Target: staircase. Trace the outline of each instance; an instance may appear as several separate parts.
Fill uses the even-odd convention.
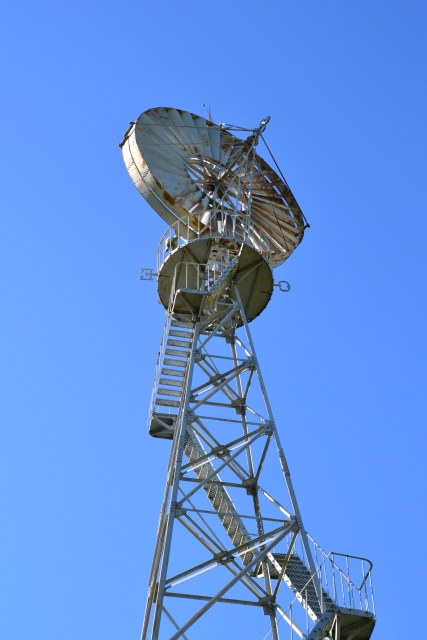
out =
[[[172,439],[181,402],[193,344],[194,324],[171,319],[166,321],[157,364],[149,416],[149,431],[151,436],[166,439]],[[203,487],[209,499],[234,547],[251,542],[251,538],[242,520],[239,516],[230,496],[226,490],[221,484],[218,476],[214,476],[211,481]],[[189,462],[196,463],[198,459],[207,453],[194,431],[189,427],[186,432],[184,444],[184,452]],[[216,470],[209,460],[193,471],[201,481]],[[244,564],[248,564],[254,556],[254,551],[242,554],[242,560]]]
[[[322,617],[322,613],[314,583],[310,572],[303,561],[297,553],[293,552],[290,556],[287,564],[283,578],[284,581],[296,595],[297,599],[303,606],[312,620],[316,622]],[[271,579],[277,579],[280,573],[286,557],[286,554],[269,554],[267,555],[271,563],[270,572]],[[334,602],[323,588],[322,595],[326,610],[334,610]],[[257,577],[262,577],[263,573],[263,569],[260,563],[257,568]]]
[[[157,363],[149,414],[149,419],[148,423],[150,435],[165,439],[172,439],[175,424],[182,397],[191,351],[193,347],[194,327],[192,323],[183,322],[167,318],[161,344]]]
[[[322,614],[317,594],[313,580],[311,578],[311,574],[303,561],[296,553],[292,553],[285,571],[284,580],[295,594],[297,598],[303,605],[307,609],[308,613],[313,620],[318,620]],[[333,607],[333,603],[324,590],[322,594],[325,601],[328,601]]]
[[[334,591],[333,600],[329,594],[330,588],[322,583],[322,603],[319,600],[311,573],[304,561],[294,549],[290,556],[282,579],[293,592],[306,611],[312,627],[307,629],[306,640],[323,640],[331,637],[337,640],[369,640],[375,625],[375,615],[369,606],[362,605],[362,598],[357,608],[357,597],[341,603],[339,594]],[[151,436],[172,440],[178,415],[183,402],[191,353],[194,347],[194,323],[168,318],[166,322],[157,363],[149,416],[149,430]],[[230,496],[216,474],[202,487],[234,547],[251,543],[251,538]],[[184,453],[189,462],[196,466],[198,460],[208,453],[190,423],[187,428],[184,440]],[[285,554],[271,553],[267,555],[270,563],[270,576],[273,580],[278,578],[285,560]],[[215,468],[212,462],[206,459],[199,466],[192,469],[200,482],[215,472]],[[256,551],[252,550],[242,553],[241,558],[244,565],[251,563]],[[259,563],[256,572],[257,577],[263,577],[263,564]],[[348,578],[347,585],[352,585],[351,590],[356,588]],[[328,561],[335,570],[335,564],[329,557]],[[356,595],[361,592],[362,587],[357,587]]]
[[[332,611],[326,611],[306,637],[306,640],[322,640],[331,638],[338,640],[369,640],[375,626],[375,618],[372,613],[347,609],[338,609],[336,612]]]
[[[234,547],[251,542],[251,538],[242,520],[239,516],[230,496],[221,482],[219,476],[213,476],[212,481],[207,483],[203,487],[209,499]],[[189,427],[186,432],[184,444],[184,452],[190,463],[196,463],[198,459],[205,455],[206,452],[193,430]],[[213,464],[209,460],[194,470],[199,480],[203,480],[215,471]],[[253,550],[242,555],[242,560],[245,565],[251,561],[254,555]]]
[[[310,571],[302,559],[295,551],[289,557],[283,579],[295,594],[298,601],[303,605],[314,624],[310,631],[308,627],[306,640],[322,640],[326,638],[334,638],[334,640],[370,640],[375,624],[375,614],[370,610],[365,600],[365,607],[358,606],[358,599],[353,598],[352,608],[345,605],[337,592],[331,597],[323,582],[325,576],[326,566],[321,574],[321,583],[323,611],[318,599]],[[286,554],[267,554],[271,564],[270,574],[272,579],[277,579],[285,562]],[[260,563],[257,568],[257,577],[262,577],[262,566]],[[359,587],[352,586],[359,591],[363,588],[363,584]]]

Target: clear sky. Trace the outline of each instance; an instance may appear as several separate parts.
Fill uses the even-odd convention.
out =
[[[287,453],[306,527],[324,548],[372,558],[378,618],[375,640],[422,637],[425,611],[426,457],[425,419],[426,293],[426,2],[347,0],[173,2],[15,1],[3,5],[0,31],[1,60],[1,262],[0,633],[0,640],[135,640],[139,635],[165,473],[168,445],[148,437],[146,419],[163,318],[154,283],[139,282],[139,268],[154,266],[157,241],[165,228],[129,180],[118,145],[129,123],[148,107],[171,106],[203,114],[202,102],[210,106],[214,120],[251,127],[270,114],[266,136],[311,226],[294,256],[275,275],[292,283],[290,294],[275,294],[267,310],[253,324],[253,332],[272,405]],[[248,624],[241,637],[260,640]]]

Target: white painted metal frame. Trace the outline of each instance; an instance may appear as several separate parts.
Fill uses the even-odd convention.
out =
[[[240,300],[231,305],[224,305],[221,320],[213,331],[205,331],[203,322],[195,322],[193,347],[188,370],[186,388],[175,425],[174,436],[168,468],[166,489],[160,517],[157,542],[150,579],[146,611],[141,639],[160,637],[160,626],[163,612],[171,619],[169,612],[165,612],[164,597],[207,600],[206,604],[185,622],[178,621],[171,623],[179,626],[171,640],[184,636],[185,632],[216,603],[231,603],[268,609],[272,638],[279,639],[276,617],[276,599],[281,580],[274,591],[271,584],[269,555],[286,537],[294,539],[296,533],[300,536],[317,593],[322,594],[314,562],[291,480],[288,465],[279,438],[249,329]],[[195,506],[193,499],[208,483],[226,486],[228,490],[240,491],[246,488],[253,496],[253,513],[247,514],[235,512],[239,520],[254,519],[257,526],[257,537],[233,548],[226,548],[207,521],[206,516],[211,513],[220,518],[231,511],[209,510]],[[175,520],[183,525],[212,554],[211,558],[171,577],[167,574]],[[186,594],[174,593],[169,589],[222,564],[234,575],[216,594],[209,598],[201,593]],[[258,485],[271,442],[276,444],[277,455],[293,509],[285,509],[277,498]],[[184,462],[184,439],[188,430],[210,451],[197,458],[197,462]],[[217,438],[218,425],[224,432],[224,423],[241,423],[242,435],[221,445]],[[265,413],[261,414],[247,405],[251,388],[257,378],[265,406]],[[249,601],[222,597],[239,581],[258,599]],[[247,344],[233,332],[227,331],[224,339],[222,332],[237,312],[241,314]],[[276,507],[281,518],[263,517],[259,496],[266,496]],[[186,476],[209,462],[214,470],[202,480]],[[231,353],[229,357],[215,353],[214,339],[229,342]],[[262,437],[265,441],[258,464],[254,463],[254,444]],[[236,417],[223,417],[211,414],[214,407],[228,408]],[[206,375],[206,383],[194,386],[194,371],[196,367]],[[236,477],[234,482],[221,482],[218,475],[226,469]],[[264,586],[260,586],[254,576],[255,566],[262,567]],[[304,632],[284,614],[296,633],[302,637]],[[242,557],[248,557],[250,551],[252,556],[249,562],[242,563]],[[207,428],[208,417],[214,425]],[[246,371],[247,381],[242,379]]]
[[[207,263],[177,263],[164,303],[169,304],[150,406],[149,428],[152,435],[172,441],[149,584],[141,640],[186,639],[197,623],[215,607],[233,604],[233,612],[261,609],[270,623],[265,639],[279,640],[279,624],[285,620],[290,640],[299,637],[308,640],[368,640],[376,621],[371,576],[372,565],[367,559],[336,553],[326,554],[305,531],[287,463],[279,437],[242,302],[244,291],[237,281],[237,266],[244,244],[253,248],[271,269],[284,262],[302,239],[306,221],[288,186],[255,152],[269,117],[244,142],[230,133],[237,128],[219,126],[184,111],[158,108],[147,111],[129,128],[121,145],[128,171],[139,190],[158,214],[172,225],[161,239],[158,254],[159,273],[178,247],[208,240],[215,246]],[[184,306],[175,306],[177,269],[185,274],[178,287],[188,287],[188,270],[197,270],[194,289],[182,288],[181,293],[204,296],[198,311],[183,297]],[[198,544],[180,550],[175,543],[184,535]],[[270,471],[273,463],[279,471],[273,483]],[[205,603],[190,613],[188,603]],[[207,585],[215,594],[206,595],[206,575],[210,578]],[[171,273],[162,273],[161,277],[172,278]],[[258,295],[269,293],[259,287]]]

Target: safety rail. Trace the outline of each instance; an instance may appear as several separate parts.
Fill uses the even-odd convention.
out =
[[[196,214],[191,214],[176,221],[164,233],[159,243],[157,255],[157,268],[159,273],[164,262],[173,250],[179,247],[201,239],[223,239],[240,244],[245,243],[250,245],[270,263],[271,259],[271,243],[264,231],[247,216],[236,213],[214,210]]]
[[[309,545],[315,568],[314,572],[310,572],[306,549],[299,534],[294,541],[291,535],[286,537],[287,549],[296,562],[302,561],[306,570],[306,579],[297,589],[293,586],[295,597],[285,610],[277,606],[277,622],[286,621],[289,626],[289,636],[292,640],[307,637],[316,626],[316,618],[320,611],[333,611],[336,606],[342,611],[349,609],[354,614],[367,615],[371,614],[376,615],[372,580],[372,562],[364,558],[336,552],[327,553],[308,535]],[[315,576],[320,587],[320,599],[317,612],[313,606],[313,598],[316,593],[316,583]],[[292,574],[292,567],[288,572],[288,585]]]
[[[373,566],[372,562],[367,559],[360,557],[343,554],[335,552],[331,552],[329,558],[332,568],[333,588],[334,600],[337,604],[340,598],[345,606],[350,608],[365,611],[369,611],[375,615],[375,606],[372,579],[372,570]],[[352,560],[359,561],[362,576],[362,580],[359,586],[352,581],[350,577],[350,566]],[[345,570],[339,567],[335,560],[336,556],[344,558],[345,566]],[[365,573],[365,570],[369,564],[369,567]],[[346,597],[348,603],[346,606]]]
[[[178,282],[179,288],[195,291],[200,291],[204,293],[209,293],[214,289],[227,273],[232,265],[232,261],[226,262],[215,261],[215,263],[203,263],[181,262],[175,266],[171,289],[171,297],[170,304],[175,294]]]
[[[327,553],[308,535],[311,544],[318,577],[320,584],[337,606],[368,612],[375,614],[375,605],[372,581],[372,562],[365,558],[336,552]]]
[[[371,561],[361,557],[335,552],[326,553],[312,537],[308,535],[313,560],[315,564],[318,580],[323,589],[333,601],[335,605],[362,611],[369,611],[375,615],[375,606],[372,581],[372,571],[373,565]],[[308,566],[307,558],[305,549],[299,537],[299,550],[304,563]]]
[[[335,552],[326,553],[314,539],[308,535],[310,547],[316,570],[318,580],[323,590],[337,606],[368,612],[375,614],[375,605],[372,581],[372,562],[366,558]],[[299,536],[296,551],[308,567],[308,563],[305,548]]]
[[[151,396],[148,417],[148,428],[149,428],[151,420],[152,415],[155,410],[154,402],[156,397],[161,371],[162,364],[164,357],[171,323],[171,319],[167,314],[165,324],[163,329],[162,336],[160,346],[157,358],[155,370]]]

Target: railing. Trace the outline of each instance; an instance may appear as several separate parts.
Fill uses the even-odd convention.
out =
[[[177,289],[183,289],[201,292],[207,294],[220,290],[220,294],[225,289],[233,273],[233,269],[237,266],[238,256],[238,251],[231,251],[226,248],[221,248],[210,262],[206,263],[184,262],[180,262],[176,264],[170,292],[169,304],[169,308],[172,308]]]
[[[375,615],[375,606],[372,581],[372,562],[364,558],[342,554],[335,552],[330,552],[330,559],[332,570],[334,601],[337,603],[341,600],[346,607],[346,597],[349,608],[369,611]],[[360,574],[356,583],[353,582],[350,576],[350,565],[355,561],[360,566],[362,579],[359,586]],[[345,565],[345,569],[340,568],[336,561],[337,556],[344,559]],[[353,571],[353,578],[357,580],[357,567],[355,567],[356,571]]]
[[[315,540],[308,535],[311,553],[313,558],[319,583],[334,604],[340,607],[355,609],[375,614],[375,606],[372,581],[372,562],[364,558],[336,552],[326,553]],[[298,536],[298,545],[295,549],[307,567],[309,566],[304,546]]]
[[[307,580],[294,599],[285,610],[278,606],[277,613],[278,622],[286,621],[289,626],[289,639],[303,638],[311,632],[317,622],[310,615],[309,609],[314,593],[316,576],[321,588],[321,600],[319,607],[321,611],[330,608],[332,604],[341,609],[350,609],[357,613],[358,611],[375,615],[375,606],[372,582],[372,563],[364,558],[333,552],[327,553],[308,535],[310,548],[315,567],[315,572],[310,574],[308,559],[300,535],[298,535],[289,553],[296,554],[302,560],[307,570]],[[291,535],[286,538],[288,552],[293,539]]]
[[[271,245],[265,232],[247,216],[238,213],[209,210],[198,214],[191,214],[176,221],[163,235],[158,246],[157,259],[157,267],[158,271],[172,251],[179,247],[201,239],[216,239],[221,238],[241,244],[246,242],[257,251],[269,262],[271,261]]]
[[[150,428],[151,419],[154,411],[155,411],[155,401],[159,384],[160,375],[166,348],[167,346],[167,341],[169,333],[171,318],[166,315],[166,319],[162,335],[162,337],[158,354],[157,359],[153,383],[148,417],[148,422],[147,426]],[[167,408],[170,413],[170,408],[164,406],[165,413]]]
[[[361,557],[335,552],[327,553],[309,536],[313,556],[319,581],[322,587],[337,606],[375,613],[375,606],[372,579],[372,571],[373,565],[371,561]]]

